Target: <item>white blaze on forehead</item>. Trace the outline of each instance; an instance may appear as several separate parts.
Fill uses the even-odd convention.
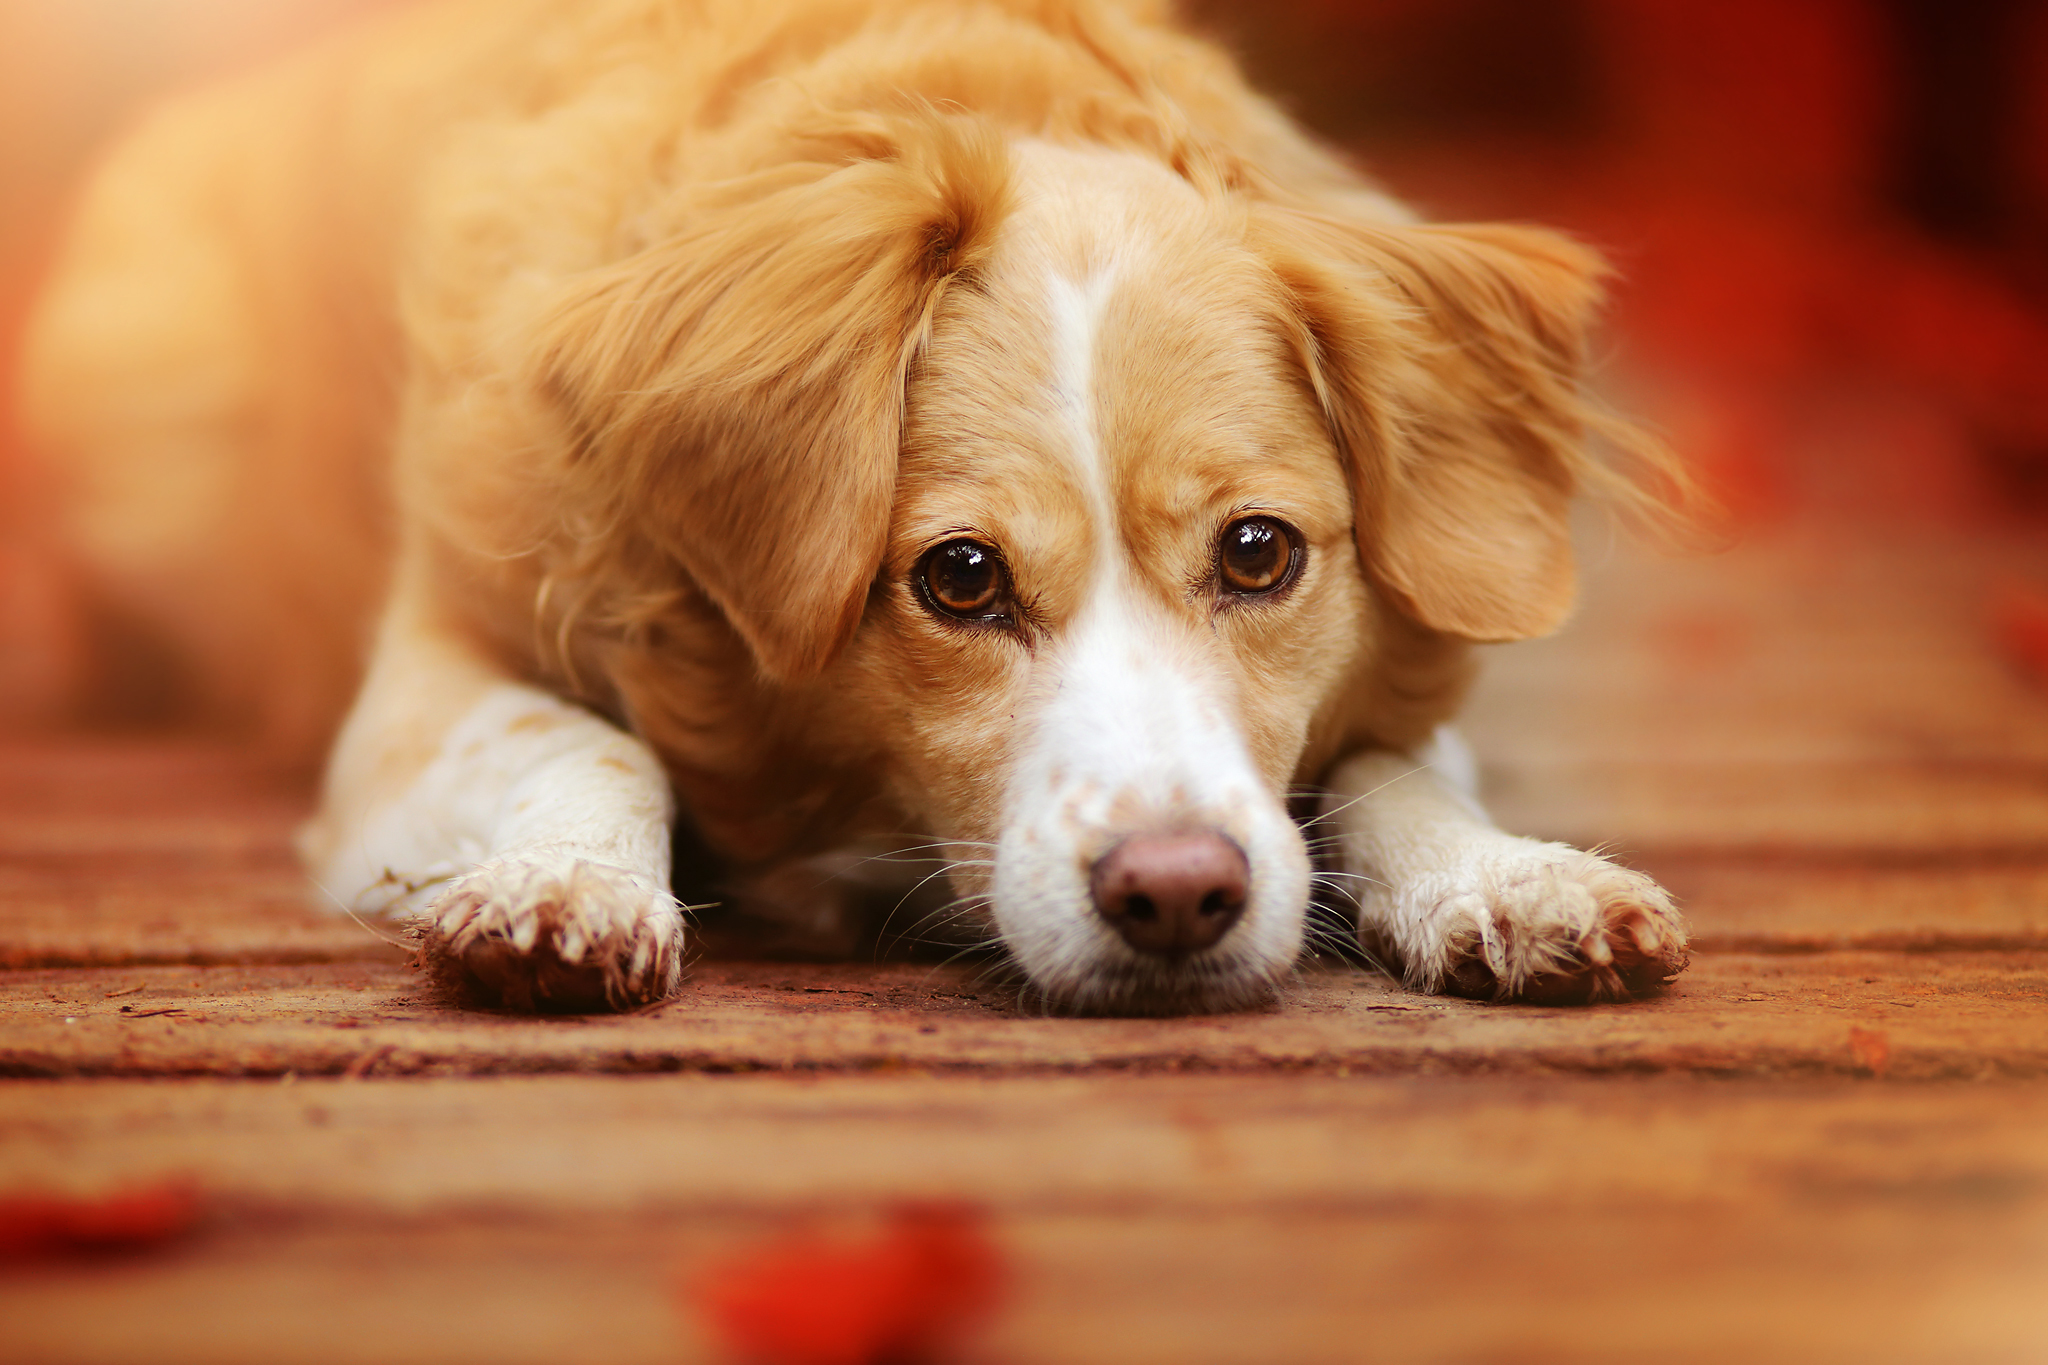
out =
[[[1080,282],[1055,273],[1046,282],[1051,380],[1058,414],[1068,439],[1071,458],[1078,468],[1081,487],[1086,491],[1104,560],[1112,559],[1116,526],[1106,455],[1102,447],[1097,412],[1094,359],[1101,319],[1114,283],[1114,267],[1106,266]]]
[[[1257,784],[1249,754],[1219,700],[1213,664],[1177,642],[1126,562],[1111,473],[1114,454],[1103,445],[1097,367],[1102,321],[1118,280],[1119,262],[1110,259],[1079,280],[1054,271],[1044,281],[1052,398],[1094,527],[1095,554],[1083,603],[1054,648],[1060,684],[1041,714],[1036,758],[1073,777],[1087,776],[1088,796],[1068,802],[1067,813],[1085,824],[1110,822],[1110,805],[1134,797],[1158,820],[1209,813],[1201,809],[1218,803],[1217,778],[1224,777],[1236,805],[1252,794],[1242,786]],[[1027,785],[1044,781],[1028,761],[1018,775]]]
[[[1119,291],[1145,288],[1147,268],[1155,263],[1157,244],[1170,229],[1165,216],[1194,208],[1195,190],[1152,160],[1127,153],[1074,149],[1028,139],[1013,148],[1025,193],[1011,224],[1009,279],[1026,297],[1037,295],[1046,358],[1047,412],[1093,525],[1099,567],[1113,575],[1121,573],[1115,546],[1120,519],[1113,497],[1113,453],[1104,447],[1099,366],[1105,319]]]
[[[1038,735],[1016,773],[1023,785],[1080,786],[1063,794],[1068,813],[1086,822],[1197,823],[1214,825],[1243,840],[1239,817],[1260,797],[1262,782],[1208,660],[1143,606],[1127,584],[1100,582],[1057,646],[1058,685],[1038,715]]]

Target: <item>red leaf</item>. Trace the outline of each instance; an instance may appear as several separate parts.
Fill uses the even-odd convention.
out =
[[[1993,609],[1993,630],[2001,651],[2037,685],[2048,688],[2048,591],[2031,583],[2012,581],[2001,585],[1995,595]]]
[[[187,1232],[197,1219],[199,1203],[197,1191],[187,1182],[165,1182],[116,1192],[93,1199],[33,1193],[0,1196],[0,1258],[34,1258],[83,1253],[140,1249],[158,1245]]]
[[[935,1352],[986,1320],[1000,1301],[1004,1273],[1000,1255],[986,1236],[983,1217],[971,1209],[947,1205],[916,1205],[896,1210],[878,1235],[857,1241],[799,1234],[743,1252],[712,1271],[694,1290],[698,1306],[736,1357],[763,1365],[866,1365],[931,1359]]]

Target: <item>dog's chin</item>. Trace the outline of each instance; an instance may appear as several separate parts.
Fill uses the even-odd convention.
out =
[[[1119,964],[1106,966],[1060,988],[1037,986],[1049,1003],[1062,1014],[1123,1017],[1157,1017],[1236,1012],[1261,1008],[1275,1002],[1282,972],[1259,973],[1193,961],[1183,964]]]
[[[1031,1010],[1078,1016],[1156,1017],[1237,1012],[1262,1008],[1275,1002],[1280,985],[1293,971],[1295,955],[1264,956],[1223,948],[1179,958],[1148,958],[1114,948],[1080,962],[1068,957],[1055,965],[1034,961],[1017,943],[1005,941],[1007,975],[1018,990],[1020,1004]]]

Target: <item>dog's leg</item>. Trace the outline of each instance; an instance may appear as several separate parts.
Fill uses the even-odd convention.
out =
[[[427,962],[470,997],[521,1009],[619,1008],[666,997],[679,985],[684,920],[669,889],[672,795],[659,763],[644,745],[586,710],[505,677],[473,652],[399,609],[385,623],[369,678],[339,739],[327,778],[322,810],[302,835],[302,849],[328,894],[354,909],[416,916]]]
[[[1496,828],[1476,800],[1473,761],[1454,732],[1446,730],[1417,754],[1366,750],[1339,763],[1332,773],[1324,816],[1338,825],[1343,870],[1356,877],[1362,939],[1395,955],[1410,988],[1489,998],[1555,1003],[1627,998],[1655,987],[1687,965],[1687,927],[1665,891],[1648,877],[1566,845],[1511,836]]]

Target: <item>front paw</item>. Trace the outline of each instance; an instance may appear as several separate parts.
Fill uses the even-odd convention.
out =
[[[1400,890],[1395,926],[1406,982],[1411,988],[1477,998],[1558,1004],[1621,1000],[1653,991],[1682,971],[1689,961],[1686,924],[1667,893],[1651,878],[1568,846],[1516,840],[1504,846],[1473,850],[1452,869],[1425,877]]]
[[[575,1012],[628,1008],[672,996],[681,982],[683,915],[674,897],[650,880],[623,869],[558,853],[540,853],[486,863],[456,882],[428,908],[419,927],[422,961],[444,986],[466,1001],[518,1010]]]

